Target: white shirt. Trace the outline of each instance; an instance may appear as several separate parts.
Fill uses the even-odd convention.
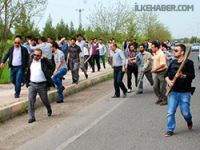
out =
[[[84,48],[83,52],[84,56],[89,55],[89,51],[88,48],[84,47]]]
[[[13,56],[12,62],[12,66],[21,66],[22,64],[22,58],[21,47],[18,48],[14,47]]]
[[[33,60],[33,61],[30,68],[31,73],[30,80],[32,82],[42,82],[47,81],[41,67],[41,60],[37,61]]]
[[[104,44],[99,44],[99,55],[101,56],[105,55],[106,51],[106,48]]]

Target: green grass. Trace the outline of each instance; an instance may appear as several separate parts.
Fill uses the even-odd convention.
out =
[[[10,69],[9,71],[8,66],[7,63],[1,71],[0,69],[0,84],[4,84],[12,82],[10,80]]]

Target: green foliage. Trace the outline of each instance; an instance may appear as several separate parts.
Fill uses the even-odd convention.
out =
[[[0,71],[0,84],[3,84],[10,83],[10,70],[8,69],[8,65],[4,65],[6,66],[1,70]]]
[[[68,37],[70,34],[68,24],[65,24],[65,23],[62,18],[61,20],[56,26],[56,34],[58,39],[59,37],[59,39],[63,37]]]
[[[42,33],[43,36],[48,38],[49,37],[54,37],[55,38],[57,34],[56,31],[55,27],[53,27],[52,20],[51,16],[49,14],[49,17],[46,23]]]

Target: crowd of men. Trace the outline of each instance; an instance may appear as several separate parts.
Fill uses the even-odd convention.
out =
[[[157,98],[155,103],[161,105],[168,105],[167,124],[167,131],[164,136],[169,136],[173,135],[175,127],[175,115],[178,104],[180,106],[181,112],[187,123],[188,128],[192,129],[192,116],[190,112],[191,86],[192,81],[195,77],[193,62],[189,59],[185,62],[185,66],[180,73],[176,74],[178,69],[184,59],[186,51],[185,45],[181,44],[176,45],[173,51],[171,49],[170,41],[166,41],[164,42],[147,40],[140,44],[138,44],[137,40],[131,41],[127,39],[123,42],[122,49],[119,49],[114,39],[110,40],[107,45],[104,43],[103,39],[93,39],[89,41],[85,40],[80,34],[68,41],[64,38],[60,38],[57,42],[54,38],[44,38],[46,37],[34,38],[27,36],[26,40],[23,44],[21,35],[15,37],[14,44],[5,55],[0,66],[1,69],[9,58],[8,64],[11,70],[11,80],[15,88],[14,98],[20,98],[21,86],[25,84],[28,88],[29,110],[29,123],[36,121],[34,105],[36,100],[37,93],[46,107],[48,116],[52,116],[52,111],[47,92],[50,87],[57,87],[57,95],[56,102],[60,103],[64,102],[64,98],[63,91],[65,88],[62,83],[62,81],[69,70],[71,70],[72,78],[72,84],[78,85],[79,81],[79,70],[81,69],[84,74],[86,79],[88,78],[88,69],[90,64],[93,73],[96,70],[101,71],[101,66],[100,62],[101,60],[104,68],[106,68],[105,55],[108,59],[108,62],[112,67],[114,71],[114,86],[115,92],[113,98],[120,98],[120,88],[123,93],[123,97],[127,97],[127,93],[133,92],[132,75],[134,75],[134,81],[136,89],[136,94],[141,94],[144,92],[143,85],[143,77],[145,76],[151,85]],[[166,91],[167,85],[172,87],[172,90],[168,96],[166,96]],[[127,75],[127,86],[123,83],[123,79],[125,72]],[[173,79],[175,76],[179,79],[174,83]]]

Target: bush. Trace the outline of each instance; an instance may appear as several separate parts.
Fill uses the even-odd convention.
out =
[[[12,82],[10,80],[10,71],[8,67],[8,65],[4,65],[6,66],[1,70],[0,71],[0,84],[4,84]]]

